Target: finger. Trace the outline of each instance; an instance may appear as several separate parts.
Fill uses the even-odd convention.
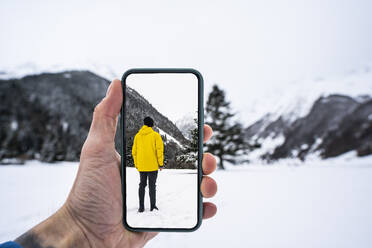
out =
[[[215,204],[209,202],[205,202],[204,204],[203,202],[203,219],[207,219],[212,217],[216,214],[217,210],[217,208]]]
[[[204,134],[203,141],[204,143],[209,140],[212,136],[213,135],[213,131],[211,127],[209,125],[205,124],[204,127]]]
[[[208,175],[215,171],[216,167],[216,160],[214,156],[212,154],[208,153],[204,153],[203,156],[202,166],[203,172],[204,175]]]
[[[217,185],[214,179],[213,179],[208,176],[203,176],[202,182],[201,185],[201,190],[203,197],[208,198],[212,197],[216,194],[217,190]]]
[[[102,100],[95,108],[93,116],[93,119],[89,133],[90,138],[98,138],[100,142],[106,140],[109,141],[114,141],[116,131],[117,121],[117,116],[119,115],[123,100],[121,81],[115,78],[111,83],[107,91],[106,96]]]

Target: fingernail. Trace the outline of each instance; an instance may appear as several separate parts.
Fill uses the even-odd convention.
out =
[[[112,86],[112,84],[111,82],[107,90],[106,95],[107,96],[108,96]]]

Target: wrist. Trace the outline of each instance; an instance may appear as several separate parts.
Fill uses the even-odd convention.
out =
[[[73,217],[66,208],[65,205],[54,214],[18,238],[14,241],[21,245],[25,248],[32,247],[90,247],[89,243],[83,231],[77,224],[74,220]]]
[[[88,247],[92,248],[99,247],[117,247],[117,245],[121,243],[120,248],[128,247],[122,245],[124,240],[124,244],[128,245],[128,238],[122,231],[123,226],[121,220],[114,229],[110,228],[107,228],[107,225],[103,225],[99,223],[92,222],[91,220],[83,218],[75,211],[73,209],[69,203],[69,201],[67,201],[64,206],[64,210],[69,217],[68,219],[72,221],[76,227],[78,227],[80,233],[84,238],[85,240],[79,239],[84,245],[83,247]],[[76,245],[72,247],[80,247],[80,245]]]

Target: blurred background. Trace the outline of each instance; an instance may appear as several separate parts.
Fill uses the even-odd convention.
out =
[[[213,176],[219,183],[219,194],[211,200],[218,205],[218,212],[215,218],[205,221],[198,232],[187,234],[171,233],[161,234],[149,243],[147,247],[198,247],[204,245],[212,247],[370,247],[372,243],[372,183],[372,34],[372,2],[366,0],[324,1],[287,1],[281,0],[237,1],[18,1],[3,0],[0,4],[0,25],[1,29],[0,56],[0,242],[15,238],[51,214],[62,205],[68,194],[77,171],[80,150],[89,128],[93,108],[104,95],[110,80],[120,77],[126,69],[137,67],[191,67],[201,71],[205,81],[205,108],[206,120],[215,130],[215,138],[204,148],[217,156],[220,169]],[[180,129],[189,125],[181,120],[175,124]]]

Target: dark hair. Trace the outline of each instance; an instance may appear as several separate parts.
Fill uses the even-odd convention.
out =
[[[148,116],[144,118],[144,125],[148,126],[149,127],[153,127],[154,123],[153,119],[150,117]]]

